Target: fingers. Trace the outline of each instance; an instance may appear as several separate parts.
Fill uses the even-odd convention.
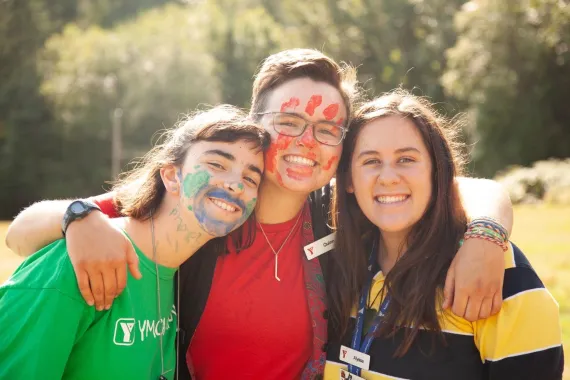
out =
[[[469,297],[468,300],[463,318],[471,322],[475,322],[479,319],[479,315],[481,308],[483,300],[483,298],[479,296],[475,296],[473,297]]]
[[[460,317],[464,317],[466,313],[468,304],[469,298],[464,292],[458,292],[456,289],[454,296],[453,303],[451,307],[452,312],[456,315]]]
[[[497,291],[499,292],[496,292],[493,298],[492,306],[491,311],[491,315],[494,315],[498,313],[501,309],[503,300],[501,291]]]
[[[96,309],[99,311],[103,310],[105,306],[104,291],[104,285],[102,273],[98,271],[93,273],[88,273],[89,277],[90,287],[94,298],[95,304]]]
[[[482,301],[477,319],[484,319],[489,317],[492,315],[491,313],[493,302],[493,297],[491,296],[485,296]]]
[[[132,276],[136,279],[141,279],[142,275],[139,268],[139,260],[138,256],[135,251],[134,248],[130,242],[128,242],[128,246],[127,257],[126,257],[129,270]]]
[[[89,306],[93,306],[95,302],[94,301],[94,297],[91,290],[89,278],[88,273],[84,270],[76,270],[76,274],[79,290],[82,296],[86,302]]]
[[[127,269],[124,265],[117,268],[116,269],[117,288],[117,292],[116,297],[118,297],[124,290],[126,286],[127,270]]]
[[[446,278],[444,288],[444,299],[442,307],[446,309],[450,308],[453,304],[455,288],[455,266],[452,264],[449,269]]]
[[[111,306],[117,294],[117,284],[118,282],[116,276],[116,266],[114,267],[104,267],[101,273],[103,280],[104,292],[103,296],[104,302],[104,306],[107,311]]]

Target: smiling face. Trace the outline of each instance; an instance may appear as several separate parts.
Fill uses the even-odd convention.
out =
[[[273,115],[264,115],[261,120],[266,130],[271,134],[272,140],[270,148],[266,154],[266,165],[265,180],[280,187],[297,192],[309,193],[320,188],[329,182],[335,173],[342,150],[342,143],[335,146],[326,145],[316,140],[311,125],[298,137],[293,137],[280,134],[276,131],[273,124],[275,120]],[[274,89],[268,97],[265,112],[280,112],[300,116],[310,123],[319,123],[323,126],[329,125],[344,126],[344,122],[347,118],[346,107],[339,91],[329,84],[322,82],[316,82],[308,78],[300,78],[289,81]],[[317,128],[317,133],[328,134],[325,128]]]
[[[400,116],[386,116],[372,121],[363,127],[358,136],[351,162],[351,185],[348,190],[354,193],[359,206],[367,218],[383,232],[401,232],[406,233],[421,219],[427,208],[432,195],[432,160],[420,134],[411,120]]]
[[[182,166],[177,172],[180,189],[180,205],[188,221],[195,219],[202,229],[208,234],[215,237],[225,236],[243,224],[254,209],[257,198],[258,188],[264,168],[263,153],[251,143],[241,140],[232,143],[201,141],[193,144],[188,151]]]

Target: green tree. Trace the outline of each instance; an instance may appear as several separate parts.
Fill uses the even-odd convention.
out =
[[[207,21],[206,31],[207,35],[209,52],[215,59],[215,74],[219,77],[223,102],[245,107],[249,107],[253,76],[261,60],[274,53],[283,49],[302,46],[303,42],[296,34],[291,35],[284,25],[274,18],[260,1],[254,0],[243,1],[237,0],[218,0],[204,3],[195,10]]]
[[[65,190],[57,183],[45,193],[72,194],[98,191],[104,181],[111,179],[111,113],[120,110],[126,160],[149,150],[151,137],[161,128],[170,126],[184,113],[192,110],[201,104],[214,104],[220,101],[219,83],[213,75],[214,61],[206,51],[202,32],[204,24],[191,7],[169,5],[162,8],[150,10],[133,20],[110,29],[93,26],[84,30],[73,24],[68,25],[61,34],[55,35],[46,42],[39,64],[44,80],[41,89],[55,113],[56,120],[64,127],[66,142],[62,148],[61,157],[65,165],[61,166],[59,176],[66,179]]]
[[[570,7],[567,3],[554,0],[500,1],[480,0],[466,3],[456,19],[457,28],[460,36],[455,46],[448,51],[448,69],[442,79],[446,92],[468,103],[471,116],[470,132],[472,140],[477,143],[473,156],[477,173],[489,176],[508,165],[515,164],[529,165],[534,161],[551,157],[564,157],[570,155],[570,109],[566,104],[570,94],[570,56],[568,44],[570,40]]]
[[[20,208],[41,196],[43,186],[50,179],[45,169],[51,164],[50,151],[58,140],[57,128],[51,121],[51,112],[38,92],[40,79],[36,72],[35,61],[36,53],[47,37],[68,21],[75,17],[75,7],[72,1],[62,1],[52,8],[45,1],[35,0],[25,1],[7,0],[0,2],[0,191],[0,219],[13,217]]]
[[[64,0],[53,1],[43,0],[2,0],[0,6],[0,219],[14,216],[23,207],[40,198],[47,196],[46,189],[54,183],[61,183],[62,177],[58,176],[60,172],[61,147],[68,144],[63,144],[60,125],[54,122],[52,110],[39,92],[41,80],[36,67],[36,55],[50,35],[61,31],[66,23],[78,20],[83,27],[99,22],[111,24],[132,16],[141,10],[159,4],[163,4],[166,0],[118,0],[114,1]],[[65,191],[49,193],[52,197],[70,193]],[[60,185],[61,189],[66,189],[65,185]]]

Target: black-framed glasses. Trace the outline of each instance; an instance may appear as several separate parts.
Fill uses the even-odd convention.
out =
[[[313,137],[319,142],[326,145],[335,146],[339,145],[344,139],[347,129],[332,122],[321,121],[315,123],[307,120],[300,115],[283,112],[262,112],[257,115],[268,115],[271,117],[270,124],[277,133],[292,137],[296,137],[301,136],[310,124],[313,128]]]

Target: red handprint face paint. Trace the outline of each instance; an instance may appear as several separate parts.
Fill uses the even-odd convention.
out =
[[[263,124],[272,136],[272,143],[265,156],[265,181],[273,182],[280,187],[291,191],[308,193],[322,187],[330,181],[335,173],[342,150],[342,144],[334,146],[322,144],[315,139],[312,123],[333,122],[338,125],[342,126],[343,121],[347,119],[346,107],[340,92],[332,86],[326,83],[314,81],[308,78],[300,78],[289,81],[274,89],[268,98],[265,112],[283,112],[300,116],[310,123],[300,136],[286,136],[277,132],[274,127],[274,114],[265,115],[262,120]]]

